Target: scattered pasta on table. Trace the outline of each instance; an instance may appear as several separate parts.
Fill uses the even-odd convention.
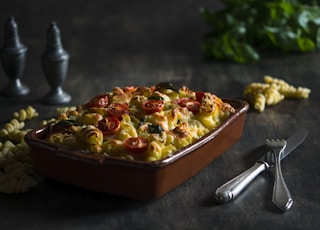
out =
[[[34,174],[31,156],[30,157],[29,150],[29,146],[25,143],[24,138],[29,129],[23,129],[25,125],[24,121],[32,119],[38,116],[38,114],[34,108],[30,106],[26,108],[18,111],[13,114],[13,118],[7,123],[4,126],[0,131],[0,135],[1,139],[0,144],[0,193],[10,194],[17,193],[22,193],[27,191],[37,186],[37,182],[33,177]]]
[[[308,98],[311,91],[310,89],[302,87],[295,87],[283,80],[266,75],[264,78],[264,83],[259,83],[255,82],[248,85],[245,89],[243,93],[244,98],[250,102],[257,111],[262,112],[264,111],[266,106],[275,105],[287,98],[304,99]]]

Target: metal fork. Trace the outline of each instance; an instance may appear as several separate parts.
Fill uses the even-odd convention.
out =
[[[286,140],[278,139],[267,139],[266,142],[267,146],[270,147],[274,155],[275,159],[275,180],[273,190],[273,195],[272,200],[275,205],[282,211],[284,212],[290,209],[293,203],[293,200],[285,182],[282,174],[280,162],[281,158],[281,155],[286,146]]]

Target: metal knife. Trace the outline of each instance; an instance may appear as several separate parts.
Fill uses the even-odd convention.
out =
[[[250,183],[254,179],[262,172],[271,167],[275,164],[275,160],[273,156],[272,151],[268,151],[265,155],[258,160],[256,162],[253,166],[242,173],[236,177],[227,182],[217,189],[215,193],[215,197],[218,202],[223,203],[229,202],[235,199]],[[304,128],[300,128],[295,131],[287,140],[287,145],[282,154],[281,159],[282,160],[301,144],[304,141],[308,134],[308,130]]]

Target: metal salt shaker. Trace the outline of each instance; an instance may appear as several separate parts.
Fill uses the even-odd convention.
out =
[[[61,41],[59,28],[58,28],[56,23],[52,22],[49,27],[47,34],[47,45],[45,51],[41,57],[43,70],[47,81],[51,88],[48,94],[44,97],[42,101],[47,104],[62,104],[70,102],[72,98],[69,94],[63,91],[62,85],[66,77],[68,68],[69,54],[63,49]]]
[[[21,96],[25,95],[29,93],[29,87],[21,83],[20,79],[24,70],[25,66],[25,61],[26,57],[27,47],[21,43],[18,33],[18,28],[16,23],[13,17],[9,17],[5,25],[5,37],[4,46],[0,49],[1,60],[4,70],[7,75],[9,79],[9,83],[1,92],[2,95],[7,96]]]

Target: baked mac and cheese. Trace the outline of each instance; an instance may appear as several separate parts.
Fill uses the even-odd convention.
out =
[[[146,161],[156,161],[170,156],[176,151],[192,143],[216,127],[231,114],[235,112],[233,107],[212,93],[206,92],[195,92],[184,86],[178,89],[169,83],[161,83],[156,86],[148,87],[115,87],[111,92],[94,97],[86,103],[71,110],[60,113],[55,121],[50,124],[50,131],[47,138],[50,142],[88,151],[88,153],[109,155],[127,159]]]

